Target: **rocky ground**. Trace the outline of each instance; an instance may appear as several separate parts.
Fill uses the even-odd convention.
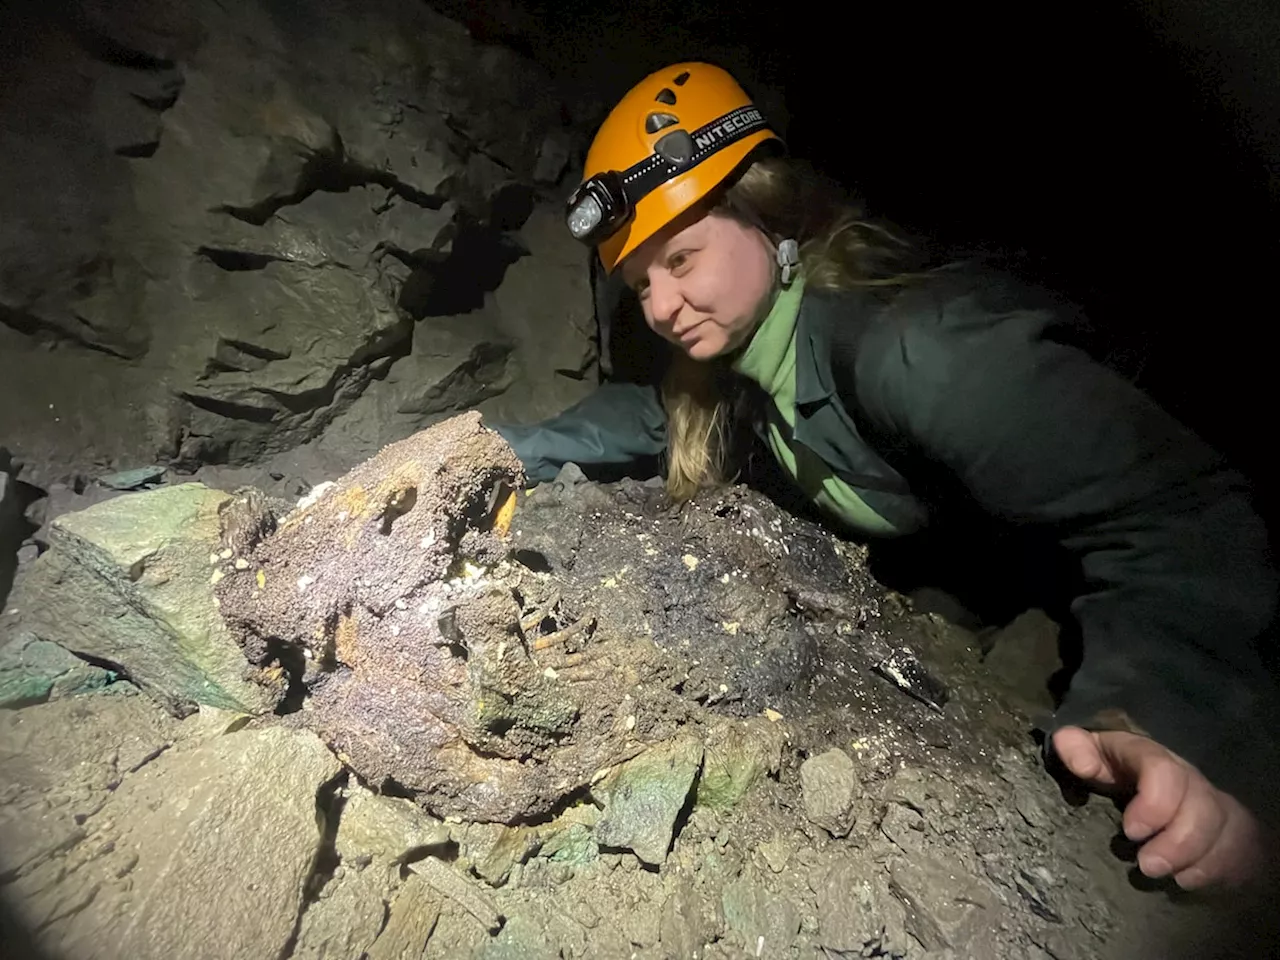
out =
[[[245,524],[272,515],[270,502],[189,484],[129,494],[54,521],[51,550],[20,571],[0,651],[0,763],[0,885],[12,956],[62,958],[716,957],[1089,958],[1265,956],[1263,949],[1219,950],[1231,929],[1219,903],[1141,881],[1108,799],[1070,802],[1044,770],[1028,717],[1043,695],[1011,640],[1052,639],[1053,624],[1031,613],[984,643],[875,583],[864,553],[740,487],[673,509],[655,484],[590,484],[574,472],[493,507],[485,484],[447,483],[405,508],[400,493],[353,521],[340,506],[379,476],[405,479],[401,446],[393,447],[268,527]],[[266,597],[296,529],[322,529],[309,553],[321,585],[299,593],[297,639],[259,645],[230,607]],[[467,453],[490,441],[471,418],[458,418],[439,475],[467,478]],[[347,535],[349,559],[382,548],[385,576],[370,585],[355,569],[336,576],[324,560]],[[415,544],[452,529],[450,547],[398,563],[396,527]],[[437,736],[434,766],[408,763],[403,749]],[[346,612],[329,627],[304,626],[331,601]],[[346,626],[377,609],[384,632]],[[389,503],[400,505],[383,535]]]

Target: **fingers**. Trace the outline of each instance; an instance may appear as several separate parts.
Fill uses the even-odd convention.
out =
[[[1192,859],[1185,868],[1174,867],[1174,880],[1185,889],[1196,889],[1212,883],[1241,884],[1255,876],[1260,871],[1262,852],[1262,837],[1257,822],[1245,807],[1229,795],[1214,791],[1218,796],[1222,817],[1222,827],[1216,838],[1201,855]]]
[[[1053,738],[1053,748],[1065,768],[1078,778],[1089,783],[1105,786],[1114,786],[1117,780],[1105,759],[1094,734],[1078,727],[1064,727],[1055,732]]]
[[[1092,732],[1068,726],[1054,733],[1054,750],[1066,768],[1082,780],[1100,786],[1133,788],[1136,792],[1124,811],[1123,824],[1126,837],[1142,845],[1137,859],[1144,874],[1153,878],[1171,875],[1179,885],[1189,890],[1213,883],[1240,883],[1258,873],[1262,833],[1250,812],[1232,797],[1216,789],[1197,769],[1161,745],[1144,736],[1117,731]]]
[[[1224,796],[1217,791],[1199,774],[1192,771],[1184,779],[1185,785],[1181,800],[1168,824],[1143,846],[1139,853],[1139,864],[1145,874],[1151,877],[1161,877],[1172,873],[1177,874],[1200,863],[1219,841],[1227,820],[1227,812],[1220,798]]]
[[[1122,777],[1136,783],[1137,793],[1124,809],[1123,822],[1125,835],[1134,842],[1141,842],[1160,832],[1176,828],[1183,831],[1190,829],[1185,816],[1200,817],[1207,809],[1203,790],[1192,788],[1198,784],[1210,789],[1208,782],[1196,771],[1178,757],[1149,739],[1121,733],[1120,738],[1131,738],[1117,742],[1104,735],[1104,755],[1110,756],[1110,763],[1124,771]]]

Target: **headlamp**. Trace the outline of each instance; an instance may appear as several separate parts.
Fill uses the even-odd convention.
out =
[[[567,204],[567,224],[574,238],[590,245],[595,245],[614,233],[630,218],[634,209],[628,201],[620,173],[613,171],[608,171],[589,178],[576,189]]]
[[[621,229],[634,214],[636,204],[656,188],[700,163],[709,156],[746,136],[767,128],[759,108],[749,105],[737,108],[690,133],[682,129],[669,131],[654,144],[654,153],[623,171],[608,171],[596,174],[586,180],[573,193],[566,204],[566,221],[573,238],[589,245],[596,246]]]

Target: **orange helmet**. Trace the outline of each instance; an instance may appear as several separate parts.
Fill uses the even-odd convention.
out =
[[[574,237],[596,247],[607,274],[637,247],[719,186],[760,143],[781,140],[768,126],[762,114],[728,72],[716,66],[694,62],[677,64],[650,75],[630,90],[607,116],[588,151],[583,182],[567,202],[567,223]]]

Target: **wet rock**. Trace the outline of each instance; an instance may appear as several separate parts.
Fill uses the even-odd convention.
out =
[[[528,491],[513,520],[512,533],[514,554],[517,560],[530,568],[563,576],[570,573],[588,526],[588,519],[600,510],[614,507],[614,502],[602,488],[587,481],[582,469],[570,462],[561,468],[554,480]]]
[[[33,564],[15,592],[24,628],[44,639],[112,664],[173,713],[183,715],[200,703],[256,714],[273,706],[276,698],[267,688],[250,681],[242,653],[219,617],[210,582],[210,556],[218,550],[218,507],[228,496],[198,484],[185,484],[119,497],[55,519],[50,526],[50,549]]]
[[[91,665],[73,655],[59,645],[38,639],[33,633],[20,633],[0,647],[0,707],[14,707],[43,702],[100,689],[116,679],[113,673]]]
[[[780,765],[784,734],[780,725],[763,718],[752,718],[740,723],[721,723],[709,731],[706,740],[703,767],[697,783],[695,801],[698,806],[717,811],[724,811],[736,805],[756,781],[763,776],[776,774]]]
[[[824,753],[807,759],[801,766],[800,773],[805,813],[810,820],[837,837],[845,836],[853,824],[853,801],[861,790],[853,762],[843,750],[832,748]]]
[[[140,960],[178,955],[212,958],[277,954],[290,939],[321,839],[316,820],[316,791],[341,768],[330,752],[312,734],[275,728],[242,732],[166,752],[123,781],[90,824],[88,834],[63,856],[26,875],[10,888],[20,915],[40,931],[44,947],[71,960],[100,955],[102,943]],[[51,874],[66,879],[50,886]]]
[[[798,524],[765,498],[737,488],[700,499],[675,512],[661,490],[628,480],[608,487],[558,480],[541,486],[518,509],[511,525],[516,558],[553,573],[565,602],[597,613],[601,631],[647,636],[688,665],[681,693],[742,713],[755,714],[802,687],[812,673],[817,645],[808,619],[831,615],[831,610],[810,614],[787,599],[802,594],[855,611],[860,590],[847,562],[814,526]]]
[[[748,870],[742,876],[724,888],[722,899],[725,921],[727,925],[737,936],[749,954],[760,956],[786,955],[800,926],[799,912],[792,903],[775,895],[760,880],[754,871]]]
[[[603,814],[594,836],[602,846],[630,849],[644,862],[655,865],[664,862],[671,844],[676,821],[685,804],[703,758],[703,746],[695,737],[685,736],[669,744],[660,744],[622,765],[592,791],[606,801]]]

